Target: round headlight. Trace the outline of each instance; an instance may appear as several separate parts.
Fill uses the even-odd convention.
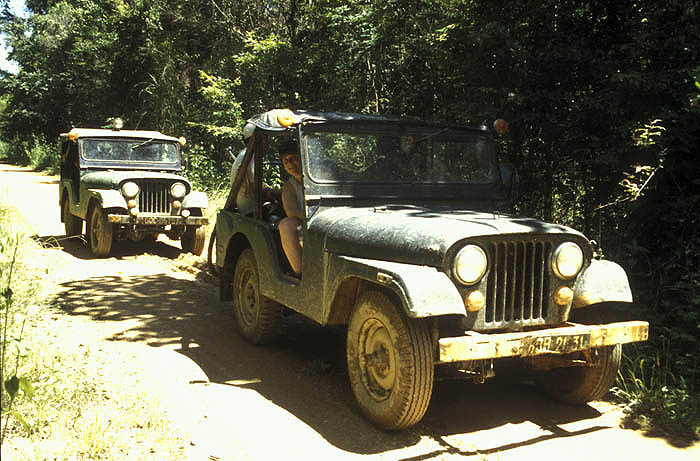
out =
[[[482,278],[486,271],[487,267],[487,258],[485,253],[479,246],[473,245],[467,245],[459,251],[455,258],[453,270],[455,276],[462,284],[471,285],[476,283]]]
[[[172,185],[170,190],[171,194],[172,197],[176,199],[182,199],[186,194],[186,187],[183,183],[177,182]]]
[[[556,276],[562,279],[570,279],[577,275],[583,264],[583,253],[580,247],[576,244],[572,242],[565,242],[558,246],[555,250],[552,257],[552,268]]]
[[[135,183],[130,181],[123,184],[121,189],[122,193],[126,198],[131,199],[137,196],[139,192],[139,186]]]

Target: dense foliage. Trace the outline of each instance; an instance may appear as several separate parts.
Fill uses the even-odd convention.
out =
[[[54,139],[72,126],[100,126],[116,115],[125,119],[127,126],[154,129],[188,137],[192,176],[212,186],[225,181],[229,150],[240,148],[240,128],[245,117],[269,108],[284,107],[406,115],[489,124],[498,116],[508,119],[511,130],[499,141],[503,156],[518,166],[524,193],[516,208],[523,213],[575,226],[600,243],[602,251],[623,263],[631,274],[635,293],[652,321],[652,340],[636,352],[659,384],[696,398],[700,379],[700,265],[700,202],[697,155],[700,125],[700,8],[691,0],[545,1],[395,0],[252,0],[245,2],[229,0],[28,0],[29,17],[23,19],[10,15],[3,0],[2,30],[8,35],[12,58],[21,65],[17,75],[3,75],[0,91],[6,104],[0,115],[0,133],[7,146],[5,156],[18,161],[55,164]],[[699,409],[686,424],[692,436],[698,428]]]

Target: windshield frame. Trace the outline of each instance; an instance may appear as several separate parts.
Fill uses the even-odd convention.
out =
[[[106,167],[112,169],[150,169],[179,171],[182,166],[182,156],[181,147],[179,142],[148,137],[82,137],[77,140],[80,163],[81,168],[90,167]],[[152,143],[173,146],[175,150],[175,160],[171,162],[165,161],[153,161],[142,158],[137,160],[121,159],[91,158],[85,155],[85,141],[117,143],[127,143],[133,146],[147,145]]]
[[[468,198],[475,199],[488,198],[493,199],[495,194],[500,195],[502,187],[495,152],[495,145],[492,135],[487,130],[460,125],[426,123],[389,120],[381,122],[323,123],[306,123],[299,127],[300,146],[304,173],[304,185],[307,198],[313,199],[317,197],[354,198],[370,198],[379,197],[388,198],[447,199]],[[491,166],[491,180],[476,183],[456,182],[422,182],[400,181],[395,182],[371,181],[350,181],[322,179],[314,176],[311,166],[309,138],[318,132],[373,134],[392,136],[399,136],[403,133],[416,131],[434,135],[449,132],[454,136],[462,136],[466,137],[479,136],[488,144],[489,162]]]

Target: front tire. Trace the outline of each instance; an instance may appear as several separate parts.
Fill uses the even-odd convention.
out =
[[[265,344],[274,340],[277,336],[281,314],[281,306],[277,303],[261,294],[257,264],[252,249],[248,248],[241,253],[237,262],[234,274],[233,291],[234,315],[239,333],[247,341],[253,344]]]
[[[181,237],[181,247],[184,252],[191,253],[197,256],[201,256],[205,245],[206,234],[203,226],[198,226],[194,228],[188,227]]]
[[[82,234],[83,226],[83,220],[71,214],[69,200],[65,199],[62,206],[62,211],[64,222],[66,236],[70,237]]]
[[[91,251],[95,257],[106,257],[109,253],[111,249],[113,237],[113,225],[107,221],[107,216],[101,206],[97,205],[92,208],[89,221],[88,238]]]
[[[540,388],[553,398],[564,403],[573,404],[584,404],[591,401],[600,399],[607,393],[614,383],[620,367],[622,346],[618,344],[614,346],[607,346],[591,350],[591,354],[596,356],[594,365],[588,366],[565,367],[535,371],[535,382]]]
[[[350,382],[355,396],[361,410],[367,418],[384,429],[393,430],[403,429],[414,425],[420,421],[427,410],[432,392],[434,367],[431,335],[425,321],[407,318],[401,309],[384,294],[377,291],[368,291],[361,296],[353,310],[348,328],[346,353]]]

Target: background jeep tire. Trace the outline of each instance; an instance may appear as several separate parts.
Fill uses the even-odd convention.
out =
[[[233,293],[234,315],[239,333],[247,341],[253,344],[265,344],[270,342],[277,336],[281,314],[281,305],[267,298],[261,294],[257,264],[252,249],[248,248],[241,253],[235,268],[233,283]]]
[[[108,255],[111,249],[113,234],[113,225],[107,221],[107,217],[101,206],[95,205],[91,211],[88,223],[88,241],[90,249],[94,256],[99,257],[104,257]]]
[[[613,346],[602,347],[591,351],[598,354],[597,360],[598,364],[594,366],[583,366],[556,368],[549,370],[543,370],[535,371],[535,383],[549,395],[555,399],[568,404],[582,404],[602,398],[608,391],[614,383],[620,367],[621,357],[621,344]]]
[[[70,237],[82,234],[83,224],[83,220],[71,214],[70,211],[69,200],[67,199],[63,201],[62,210],[63,216],[66,235]]]
[[[181,247],[184,252],[191,253],[198,256],[202,254],[205,244],[206,234],[203,226],[198,226],[194,228],[188,227],[187,229],[181,237]]]
[[[419,422],[425,414],[431,398],[434,370],[432,340],[426,324],[420,320],[407,318],[401,309],[385,295],[377,291],[368,291],[361,296],[354,308],[349,322],[346,351],[350,383],[361,410],[367,418],[384,429],[394,430],[407,428]]]

